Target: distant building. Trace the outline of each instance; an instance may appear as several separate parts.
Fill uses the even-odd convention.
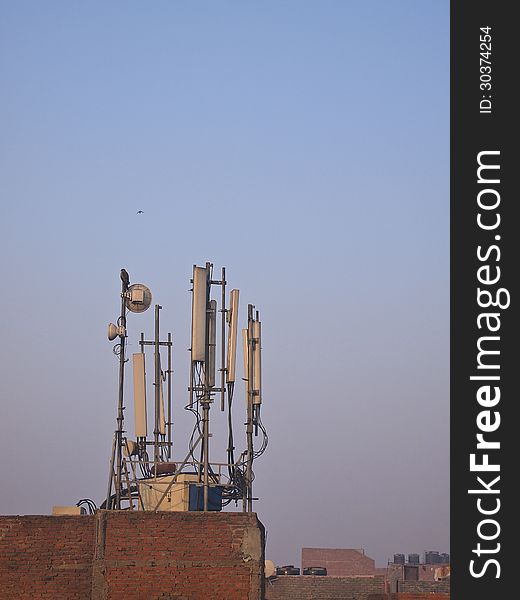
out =
[[[313,567],[323,567],[327,569],[327,575],[339,577],[379,575],[384,573],[387,569],[380,569],[376,568],[374,559],[366,556],[363,549],[342,549],[320,548],[302,548],[301,559],[301,563],[302,569]]]
[[[266,600],[301,600],[305,598],[319,598],[323,600],[336,600],[341,597],[359,600],[381,600],[388,597],[389,592],[396,594],[396,598],[413,597],[417,600],[428,600],[434,597],[438,600],[450,600],[450,567],[442,564],[414,564],[415,559],[419,563],[419,555],[409,555],[409,561],[405,563],[403,554],[394,554],[394,562],[390,562],[386,568],[376,568],[374,559],[366,556],[363,549],[343,548],[302,548],[301,575],[291,573],[298,569],[285,567],[278,570],[279,575],[270,579],[266,588]],[[318,570],[326,570],[326,575],[315,573],[309,573],[309,569]],[[288,570],[287,574],[282,574],[283,569]]]

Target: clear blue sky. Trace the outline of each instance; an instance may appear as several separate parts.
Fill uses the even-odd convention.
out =
[[[111,440],[116,414],[117,364],[105,335],[106,324],[118,317],[119,269],[125,266],[133,280],[148,284],[162,308],[164,331],[172,331],[175,342],[175,433],[177,460],[184,456],[191,419],[182,411],[187,395],[191,267],[209,260],[227,267],[229,285],[241,289],[242,310],[251,301],[261,310],[264,341],[264,417],[271,446],[256,468],[255,492],[261,499],[255,506],[268,531],[267,556],[279,564],[298,563],[301,546],[362,547],[381,564],[394,553],[449,549],[449,246],[449,3],[440,1],[133,2],[16,1],[0,5],[0,141],[1,255],[0,452],[4,460],[0,513],[50,513],[53,504],[70,504],[87,495],[99,502],[105,495]],[[130,350],[135,350],[140,330],[152,336],[152,313],[129,318]],[[223,415],[213,411],[215,438],[223,428]],[[242,391],[237,391],[237,424],[242,423]]]

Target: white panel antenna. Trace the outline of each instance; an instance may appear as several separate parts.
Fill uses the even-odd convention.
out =
[[[261,321],[253,321],[253,337],[255,342],[253,346],[253,404],[258,405],[262,403],[261,392]]]
[[[243,379],[246,381],[248,380],[249,370],[249,360],[248,356],[249,352],[248,347],[248,329],[242,329],[243,349],[244,373]]]
[[[230,297],[229,320],[229,328],[227,352],[227,383],[235,382],[236,362],[237,331],[238,323],[239,289],[232,289]]]
[[[191,361],[205,362],[206,322],[208,283],[208,273],[206,268],[194,266],[193,275],[192,319]]]
[[[161,366],[161,358],[159,352],[159,371],[161,374],[159,382],[159,432],[162,436],[166,434],[166,428],[165,415],[163,393],[163,380]]]
[[[160,386],[160,390],[159,417],[159,431],[161,435],[166,435],[166,430],[165,413],[164,409],[163,390],[163,381],[161,376]]]
[[[215,383],[215,369],[216,347],[216,327],[217,305],[216,300],[210,300],[208,307],[208,316],[209,320],[208,325],[208,360],[209,364],[207,366],[207,385],[210,387],[214,387]]]
[[[144,353],[136,353],[132,355],[133,363],[134,404],[135,435],[139,438],[147,436],[146,394],[145,359]]]

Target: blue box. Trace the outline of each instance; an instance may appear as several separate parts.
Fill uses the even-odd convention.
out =
[[[189,483],[189,511],[204,511],[204,490],[203,486]],[[222,486],[209,486],[208,491],[208,511],[222,511]]]

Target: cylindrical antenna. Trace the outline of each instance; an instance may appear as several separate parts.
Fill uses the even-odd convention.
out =
[[[243,353],[243,370],[244,368],[243,375],[244,373],[243,379],[248,382],[249,372],[249,352],[248,348],[249,344],[248,335],[248,329],[244,328],[246,329],[242,329]]]
[[[144,352],[132,354],[133,374],[134,398],[134,412],[135,432],[136,438],[146,438],[147,434],[146,389],[145,360]]]
[[[254,405],[260,405],[262,401],[261,392],[261,324],[259,320],[253,321],[253,387],[253,398],[252,400]]]
[[[155,350],[154,354],[155,368],[155,378],[154,382],[155,388],[155,403],[154,426],[154,473],[157,474],[157,467],[159,462],[160,448],[159,444],[160,426],[159,418],[160,420],[161,380],[160,358],[159,351],[159,312],[162,307],[158,305],[155,305],[155,333],[154,344]]]
[[[166,436],[166,423],[164,407],[163,382],[162,370],[161,365],[161,358],[159,353],[158,361],[159,363],[159,371],[160,375],[159,382],[159,432],[162,436]]]
[[[227,348],[227,382],[231,383],[235,382],[236,362],[237,331],[238,325],[239,289],[232,289],[230,296],[229,321],[228,343]]]
[[[207,268],[194,266],[193,275],[192,319],[191,361],[205,362],[206,342],[206,319],[208,292],[208,272]]]
[[[217,306],[216,300],[210,300],[208,308],[208,363],[206,367],[207,384],[208,388],[213,388],[215,385],[215,376],[216,344],[216,328]]]

